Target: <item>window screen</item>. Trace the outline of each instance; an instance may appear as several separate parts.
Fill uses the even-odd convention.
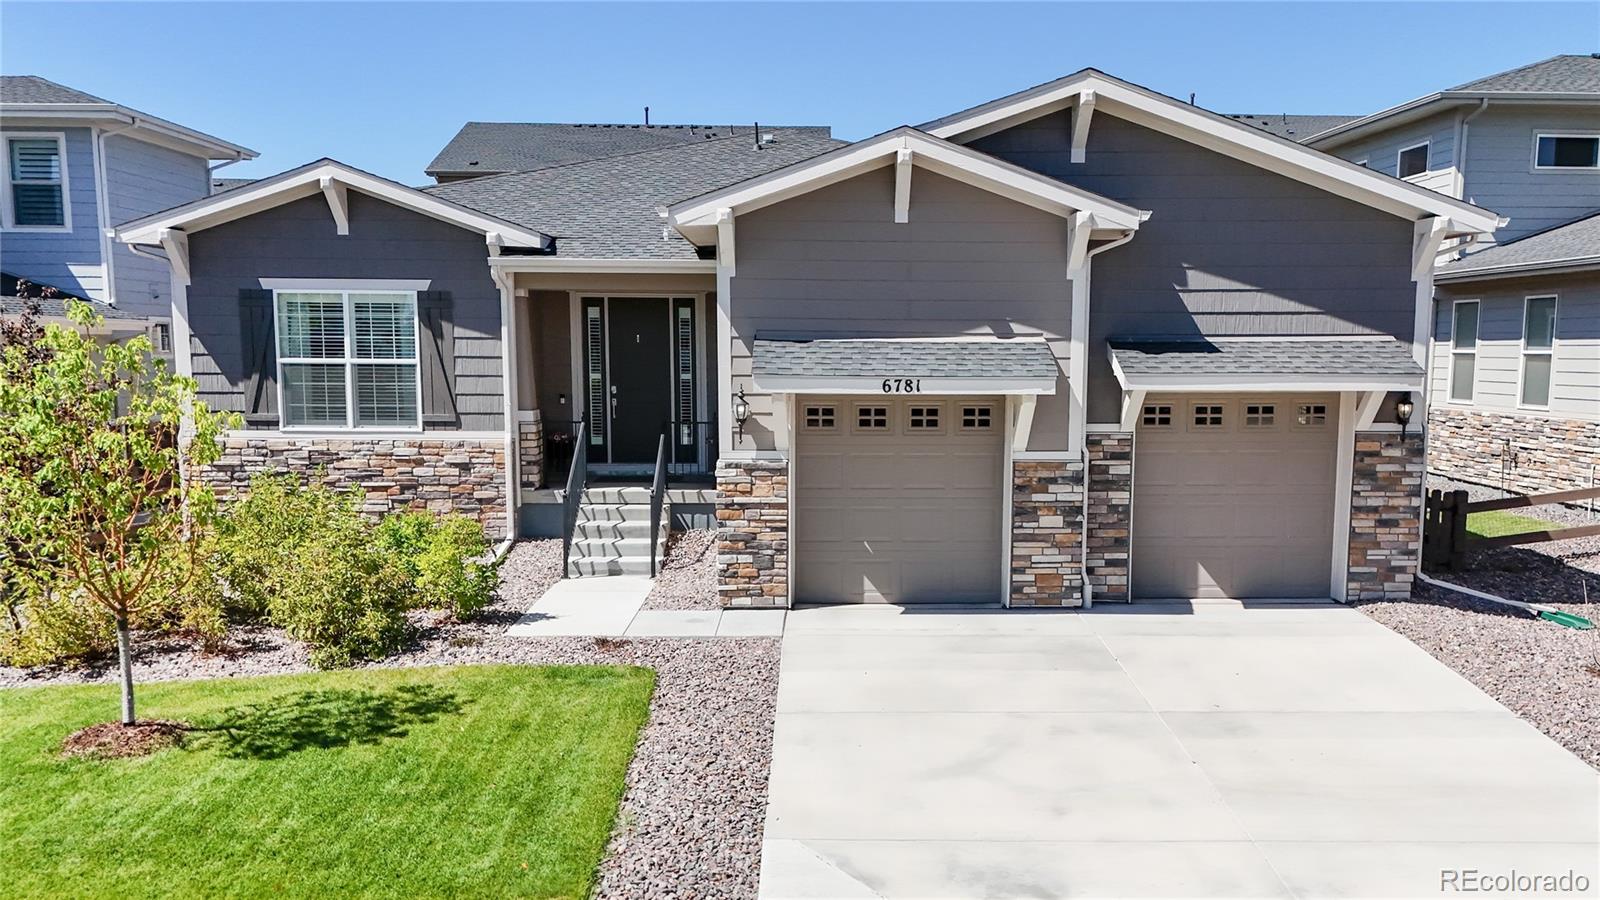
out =
[[[1522,367],[1521,404],[1528,406],[1545,407],[1549,405],[1553,362],[1553,353],[1556,324],[1557,299],[1553,297],[1530,297],[1525,301]]]
[[[1600,168],[1600,136],[1563,136],[1541,135],[1537,137],[1536,165],[1541,168]]]
[[[1424,173],[1428,170],[1429,144],[1425,144],[1401,150],[1398,157],[1397,170],[1398,177],[1404,178]]]
[[[60,143],[54,138],[17,138],[8,141],[9,171],[12,210],[12,225],[28,227],[64,226],[66,213],[63,189],[63,167]]]

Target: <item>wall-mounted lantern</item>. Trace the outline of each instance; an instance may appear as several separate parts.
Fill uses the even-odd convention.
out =
[[[1402,442],[1406,439],[1408,424],[1412,417],[1414,410],[1414,403],[1410,392],[1406,392],[1396,403],[1395,412],[1395,420],[1401,427]]]

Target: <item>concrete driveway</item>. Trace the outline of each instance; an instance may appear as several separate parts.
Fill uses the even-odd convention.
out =
[[[1145,606],[1098,609],[1088,614],[847,607],[804,609],[790,613],[784,642],[761,883],[764,897],[1440,896],[1442,870],[1585,876],[1592,896],[1600,879],[1600,781],[1594,771],[1402,637],[1349,608],[1327,605],[1272,608]]]

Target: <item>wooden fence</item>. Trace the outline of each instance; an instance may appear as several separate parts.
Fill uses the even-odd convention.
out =
[[[1467,551],[1600,535],[1600,524],[1536,531],[1490,538],[1473,537],[1467,533],[1467,516],[1475,512],[1515,509],[1600,498],[1600,488],[1583,489],[1469,502],[1466,490],[1429,490],[1426,496],[1423,553],[1424,564],[1455,569],[1463,567]]]

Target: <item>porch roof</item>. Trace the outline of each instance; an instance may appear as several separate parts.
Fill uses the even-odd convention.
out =
[[[897,385],[890,392],[953,393],[1053,393],[1061,367],[1049,345],[1040,337],[1012,338],[976,336],[959,338],[756,338],[752,348],[752,372],[755,385],[762,390],[820,392],[828,391],[882,393],[885,380],[917,380],[916,387]]]
[[[1425,370],[1415,361],[1410,345],[1388,337],[1318,337],[1314,338],[1206,338],[1160,339],[1110,338],[1112,369],[1125,390],[1191,390],[1200,389],[1275,390],[1287,388],[1338,390],[1421,389]]]

